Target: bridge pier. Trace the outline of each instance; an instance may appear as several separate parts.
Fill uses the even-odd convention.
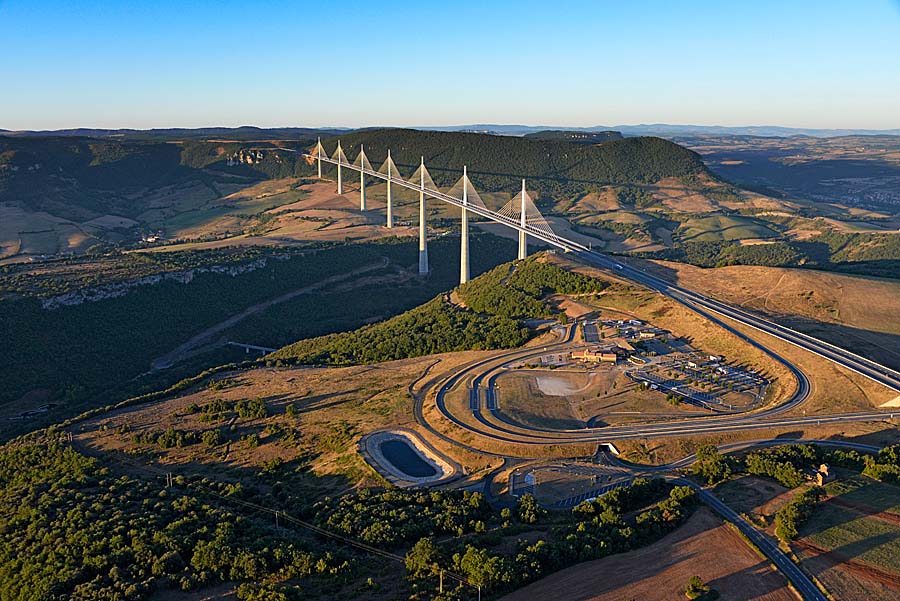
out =
[[[365,164],[365,159],[364,150],[361,144],[360,155],[360,210],[365,212],[366,208],[365,174],[364,172]]]
[[[468,202],[467,190],[468,186],[467,169],[464,165],[463,182],[463,193],[462,200],[463,206],[461,209],[461,231],[460,242],[461,246],[460,269],[460,284],[464,284],[468,282],[470,277],[468,237],[468,214],[466,206]]]
[[[342,182],[341,161],[341,157],[343,154],[341,148],[341,144],[338,140],[338,149],[337,156],[338,154],[337,173],[337,194],[340,195],[342,194]]]
[[[392,164],[390,151],[388,148],[387,155],[387,164],[388,166],[387,171],[386,200],[387,204],[386,213],[386,225],[388,229],[393,227],[392,191],[391,182],[392,177],[391,164]]]
[[[428,253],[427,246],[426,217],[425,185],[424,180],[425,174],[424,157],[422,157],[420,171],[419,220],[419,275],[426,275],[429,271]]]
[[[520,220],[520,224],[523,229],[518,232],[518,259],[521,260],[527,258],[527,236],[524,230],[526,223],[526,198],[525,181],[523,178],[522,183]]]

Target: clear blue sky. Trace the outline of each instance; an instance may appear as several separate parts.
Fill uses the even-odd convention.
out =
[[[515,123],[581,126],[663,122],[700,124],[872,128],[900,128],[900,0],[604,1],[496,1],[412,2],[384,0],[370,2],[254,1],[110,1],[0,0],[0,128],[135,127],[234,125],[287,126],[440,125],[474,123]]]

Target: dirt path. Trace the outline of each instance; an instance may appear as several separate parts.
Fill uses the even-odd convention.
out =
[[[285,302],[294,298],[346,280],[370,271],[383,268],[389,264],[389,260],[385,257],[380,262],[367,265],[353,271],[340,274],[257,304],[252,306],[213,326],[204,330],[170,352],[153,360],[151,364],[151,371],[166,369],[189,355],[191,351],[204,344],[209,342],[213,336],[224,331],[250,316],[263,311],[274,305]]]

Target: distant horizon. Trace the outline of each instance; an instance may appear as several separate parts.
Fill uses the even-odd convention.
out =
[[[345,130],[352,131],[362,129],[409,129],[458,131],[470,129],[486,129],[573,130],[573,131],[602,129],[619,130],[664,128],[675,130],[681,129],[716,130],[779,130],[792,131],[847,132],[862,131],[873,132],[900,133],[900,127],[891,128],[839,127],[803,127],[774,124],[726,125],[716,124],[651,122],[609,125],[605,124],[581,125],[475,122],[444,125],[440,124],[416,125],[391,125],[377,124],[357,126],[337,125],[258,125],[250,123],[244,123],[240,125],[205,125],[137,127],[80,126],[45,129],[34,128],[14,129],[0,127],[0,131],[10,133],[49,133],[75,131],[129,131],[142,132],[176,130],[238,129],[247,128],[266,130],[297,129],[320,130]]]

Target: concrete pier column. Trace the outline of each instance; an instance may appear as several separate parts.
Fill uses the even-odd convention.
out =
[[[527,234],[523,231],[519,231],[518,244],[518,259],[521,260],[527,258]],[[526,225],[526,199],[525,181],[523,178],[522,183],[521,199],[520,224],[523,229]]]
[[[361,144],[360,151],[360,158],[361,156],[360,165],[360,210],[365,212],[366,208],[365,176],[364,170],[365,168],[365,158],[363,146]]]
[[[338,141],[338,148],[337,181],[337,194],[340,195],[342,194],[342,181],[341,162],[341,158],[342,154],[340,141]]]
[[[429,272],[428,252],[427,247],[426,216],[425,188],[424,179],[425,170],[424,163],[424,158],[422,157],[420,172],[419,220],[419,274],[423,275]]]
[[[462,198],[463,206],[461,210],[461,227],[460,242],[461,246],[460,267],[460,284],[464,284],[468,282],[470,277],[469,260],[468,233],[469,228],[468,223],[468,216],[466,207],[468,203],[467,192],[468,184],[467,169],[464,165],[463,184],[463,194]]]
[[[388,166],[387,177],[386,200],[387,204],[386,214],[387,228],[393,228],[392,188],[391,183],[392,175],[391,164],[392,166],[390,150],[388,148],[387,155],[387,162]]]
[[[317,174],[319,179],[323,178],[322,177],[322,151],[321,140],[319,137],[317,140]]]

